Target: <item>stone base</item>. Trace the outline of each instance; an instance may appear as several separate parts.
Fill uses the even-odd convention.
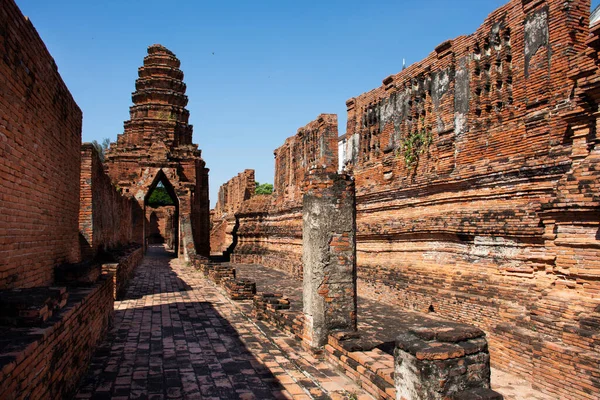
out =
[[[399,335],[396,341],[395,358],[395,384],[397,392],[397,398],[409,400],[441,400],[450,397],[465,398],[475,390],[483,393],[490,389],[490,360],[485,333],[479,329],[471,326],[445,322],[441,321],[433,326],[413,327]]]

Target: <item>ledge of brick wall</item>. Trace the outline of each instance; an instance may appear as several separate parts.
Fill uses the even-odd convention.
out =
[[[123,297],[130,281],[134,274],[135,269],[141,262],[144,255],[143,248],[139,245],[131,245],[115,251],[111,252],[111,256],[113,256],[116,262],[102,263],[102,272],[113,275],[114,285],[114,298],[119,299]]]
[[[104,337],[111,322],[114,307],[113,294],[113,281],[111,276],[103,274],[96,284],[90,287],[70,288],[67,305],[37,328],[16,328],[0,327],[0,399],[59,399],[70,398],[87,368],[92,355],[97,345]]]

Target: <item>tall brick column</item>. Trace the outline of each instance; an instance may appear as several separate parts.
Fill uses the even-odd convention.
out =
[[[304,312],[306,320],[305,335],[311,347],[319,347],[326,344],[329,333],[336,330],[356,330],[356,290],[355,189],[353,180],[347,175],[340,175],[316,169],[310,172],[307,189],[303,199],[303,283]]]

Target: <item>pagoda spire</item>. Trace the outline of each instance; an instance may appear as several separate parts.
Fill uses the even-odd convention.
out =
[[[148,54],[144,59],[143,65],[138,70],[138,78],[136,82],[136,91],[132,93],[133,106],[130,107],[130,119],[124,123],[123,140],[127,147],[137,147],[147,148],[157,141],[162,141],[167,148],[172,148],[191,144],[193,128],[189,123],[189,112],[186,108],[189,98],[185,95],[186,86],[183,80],[184,75],[180,68],[180,61],[175,54],[160,44],[154,44],[148,48]]]

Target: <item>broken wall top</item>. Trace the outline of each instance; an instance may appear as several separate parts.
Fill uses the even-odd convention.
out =
[[[290,205],[301,206],[303,190],[303,186],[307,180],[309,171],[316,169],[329,173],[335,173],[338,168],[338,132],[337,115],[331,114],[321,114],[318,118],[298,130],[296,135],[287,139],[284,145],[275,150],[275,165],[274,194],[275,203],[279,206]]]
[[[255,171],[251,169],[247,169],[231,179],[220,187],[216,206],[215,206],[213,215],[215,218],[219,218],[226,214],[232,216],[239,210],[243,202],[251,198],[255,193],[256,186],[255,179]]]

